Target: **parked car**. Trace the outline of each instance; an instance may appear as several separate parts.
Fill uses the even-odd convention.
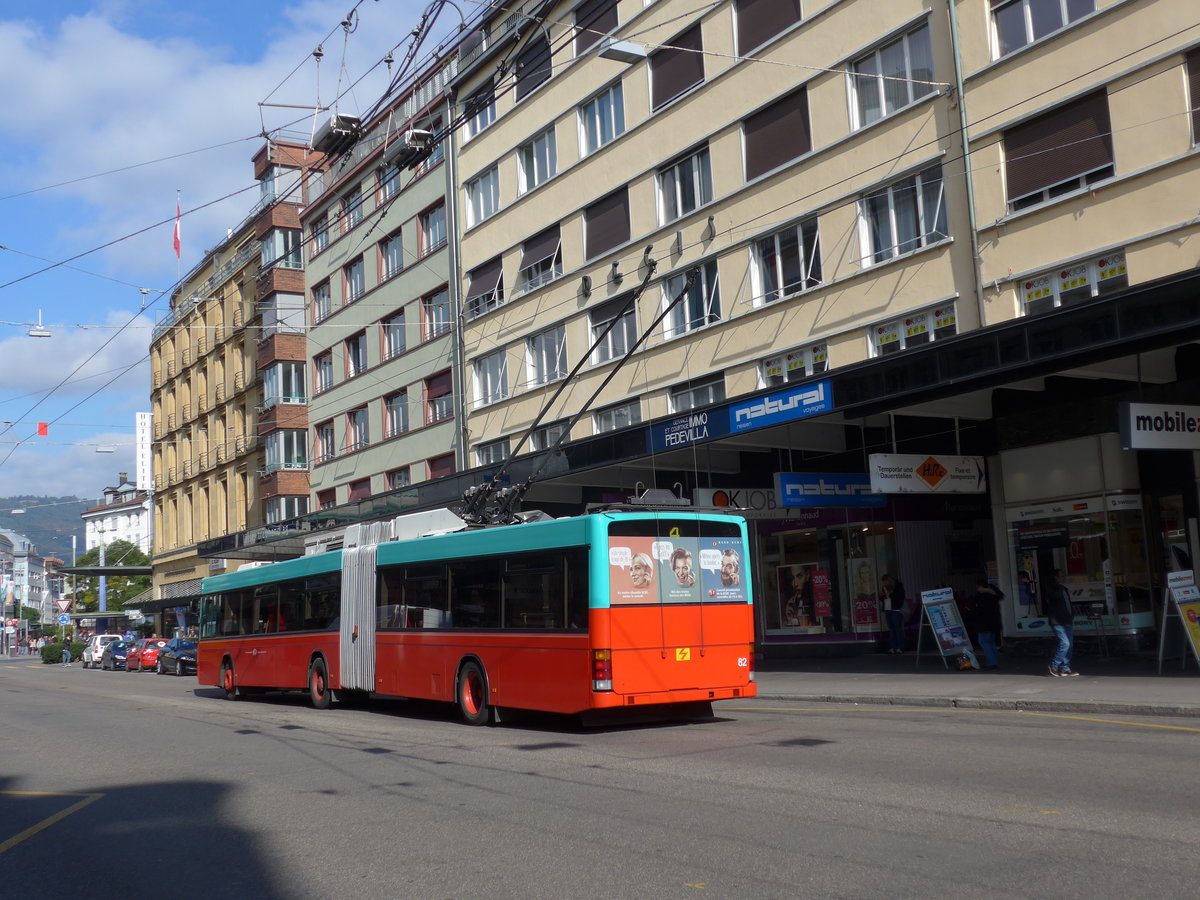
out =
[[[134,643],[122,639],[106,643],[101,657],[100,668],[110,670],[126,669],[126,654]]]
[[[84,668],[94,667],[101,668],[101,659],[106,644],[123,639],[121,634],[102,634],[93,636],[88,640],[82,655],[82,664]]]
[[[162,647],[166,646],[167,640],[160,638],[144,638],[136,641],[127,654],[126,667],[127,671],[151,671],[155,669],[158,655]]]
[[[168,641],[160,650],[157,657],[156,670],[159,674],[171,673],[177,676],[196,673],[196,660],[197,646],[195,641],[179,638]]]

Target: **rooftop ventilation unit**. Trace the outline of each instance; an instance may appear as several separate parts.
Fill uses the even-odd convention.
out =
[[[387,148],[384,153],[384,162],[402,168],[414,166],[429,156],[435,143],[433,131],[421,129],[411,129],[396,138]]]
[[[329,155],[337,155],[343,153],[355,144],[361,136],[362,132],[361,120],[357,117],[334,114],[318,130],[313,139],[313,149]]]

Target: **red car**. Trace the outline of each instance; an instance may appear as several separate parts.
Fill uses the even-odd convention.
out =
[[[126,671],[154,671],[155,669],[160,649],[167,644],[167,640],[159,638],[138,639],[128,652],[126,663]]]

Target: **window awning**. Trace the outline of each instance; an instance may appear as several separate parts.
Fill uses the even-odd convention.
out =
[[[555,256],[558,252],[561,240],[559,225],[550,228],[534,236],[525,242],[523,248],[523,254],[520,261],[519,268],[524,270]]]
[[[490,296],[494,293],[502,275],[502,262],[499,256],[471,271],[470,276],[470,282],[466,299],[467,303],[482,297]]]

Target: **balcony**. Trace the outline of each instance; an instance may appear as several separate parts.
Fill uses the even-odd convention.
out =
[[[225,383],[223,382],[217,384],[215,392],[216,400],[219,403],[224,402],[228,396],[228,392]]]

